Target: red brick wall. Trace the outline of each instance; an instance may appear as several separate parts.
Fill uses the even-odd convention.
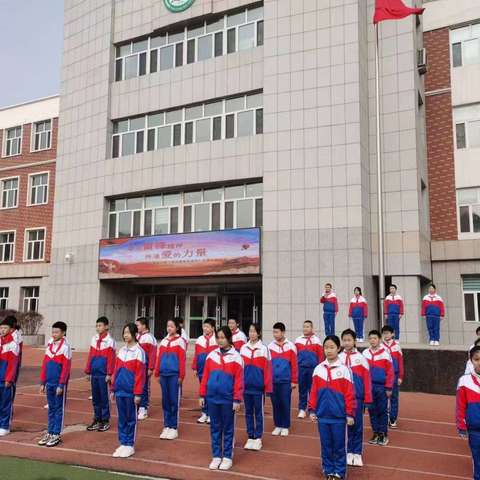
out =
[[[454,240],[458,238],[455,180],[453,128],[451,95],[449,29],[445,28],[424,33],[424,45],[427,50],[428,71],[425,78],[426,102],[426,121],[430,212],[431,230],[432,240]],[[446,92],[433,95],[427,93],[447,88]]]

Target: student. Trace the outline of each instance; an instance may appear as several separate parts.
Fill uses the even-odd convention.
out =
[[[210,353],[206,359],[204,371],[200,388],[200,405],[204,407],[206,398],[208,407],[208,414],[211,420],[210,425],[213,459],[208,467],[212,470],[228,470],[232,467],[235,427],[235,413],[239,411],[243,395],[243,363],[239,354],[233,346],[232,333],[230,327],[224,326],[217,333],[218,348]]]
[[[160,378],[160,383],[162,391],[162,404],[164,419],[164,428],[160,436],[161,439],[172,440],[178,438],[179,405],[181,388],[185,375],[186,347],[185,341],[181,336],[181,329],[180,324],[177,319],[167,321],[167,336],[160,342],[156,367],[155,372],[155,376]]]
[[[144,350],[146,357],[145,367],[146,369],[146,373],[144,385],[144,389],[138,411],[138,420],[145,420],[148,416],[148,410],[150,398],[150,380],[155,368],[157,348],[157,342],[154,336],[150,332],[148,319],[144,317],[140,317],[136,319],[135,323],[138,329],[137,340],[140,346]]]
[[[464,374],[466,375],[474,373],[474,366],[470,358],[470,353],[475,346],[480,346],[480,338],[479,338],[475,341],[474,345],[469,348],[468,358]]]
[[[47,431],[39,441],[38,444],[53,448],[61,442],[61,432],[63,428],[64,414],[68,383],[71,369],[71,348],[67,341],[66,337],[67,325],[61,321],[57,321],[52,326],[52,339],[49,343],[46,349],[41,368],[41,381],[40,394],[46,393],[48,405],[48,427]]]
[[[398,341],[400,338],[400,321],[404,313],[404,302],[402,297],[397,294],[397,286],[393,284],[389,288],[389,295],[385,298],[384,303],[384,313],[387,324],[392,327],[395,334],[395,337]]]
[[[115,451],[112,456],[114,457],[125,458],[132,456],[135,452],[134,447],[137,423],[137,409],[140,404],[146,378],[146,357],[145,352],[140,346],[137,340],[138,329],[135,323],[129,323],[124,326],[122,334],[125,344],[118,352],[115,363],[114,372],[111,385],[111,398],[116,400],[118,415],[118,437],[120,445]]]
[[[12,334],[14,340],[17,344],[19,348],[19,352],[17,368],[16,376],[14,384],[14,398],[16,391],[16,384],[18,383],[18,379],[22,363],[23,351],[23,332],[20,326],[16,317],[12,315],[10,318],[14,321],[14,325],[13,329]]]
[[[338,311],[338,304],[336,295],[332,287],[332,283],[326,283],[324,292],[320,300],[323,305],[323,314],[325,330],[325,334],[326,336],[335,334],[335,318]]]
[[[326,336],[323,345],[326,359],[315,368],[309,402],[309,409],[313,421],[317,421],[320,436],[323,471],[328,480],[345,479],[347,466],[346,457],[346,426],[354,426],[355,395],[352,375],[350,369],[343,365],[339,357],[340,347],[340,340],[336,335]]]
[[[201,385],[204,368],[206,359],[209,353],[217,349],[218,347],[215,334],[215,329],[216,323],[214,319],[208,318],[203,323],[203,334],[196,340],[194,356],[192,364],[192,367],[194,374],[198,379]],[[201,415],[197,420],[197,423],[203,424],[210,423],[210,419],[208,415],[208,411],[207,400],[205,399]]]
[[[244,332],[239,329],[239,322],[235,319],[228,319],[228,326],[232,332],[232,343],[235,349],[239,352],[242,346],[247,343],[248,340]]]
[[[469,351],[474,348],[475,345],[476,347],[476,343],[480,338],[480,326],[478,327],[477,327],[475,331],[476,337],[474,343],[469,347]]]
[[[245,415],[246,426],[248,438],[244,448],[248,450],[261,450],[262,446],[262,439],[264,423],[264,407],[265,395],[272,393],[272,376],[270,355],[268,349],[261,341],[261,330],[258,324],[251,324],[249,328],[249,342],[241,347],[240,354],[244,364],[244,393]]]
[[[16,322],[14,316],[7,316],[0,324],[0,436],[4,436],[9,435],[13,413],[13,405],[16,379],[18,375],[19,347],[13,336]]]
[[[173,320],[175,324],[177,321],[180,326],[181,332],[181,336],[184,340],[186,346],[185,350],[188,351],[189,342],[190,340],[188,336],[184,327],[184,322],[183,318],[179,317],[175,317]]]
[[[399,388],[403,382],[404,376],[404,363],[402,350],[398,341],[394,337],[394,329],[389,325],[385,325],[382,329],[383,342],[390,354],[393,363],[394,371],[394,380],[391,397],[389,399],[389,428],[393,429],[397,428],[397,422],[399,407]]]
[[[372,402],[372,397],[370,371],[369,365],[366,359],[356,348],[356,334],[352,329],[347,329],[342,332],[342,345],[343,349],[339,356],[342,363],[351,370],[355,389],[356,406],[355,415],[355,421],[353,425],[348,427],[347,464],[352,466],[363,467],[363,462],[362,456],[363,448],[363,430],[364,420],[363,418],[364,408],[369,406]]]
[[[358,342],[364,342],[364,322],[368,315],[368,305],[366,299],[362,295],[362,291],[360,287],[355,287],[354,292],[354,296],[351,300],[349,310],[349,317],[352,318],[354,326],[354,330],[357,336]]]
[[[103,316],[97,319],[96,324],[96,335],[93,336],[90,346],[89,354],[85,371],[87,379],[91,383],[92,399],[94,414],[93,422],[86,429],[89,431],[98,431],[102,432],[107,431],[110,427],[110,422],[109,390],[108,386],[114,371],[116,345],[114,340],[108,332],[109,326],[109,321],[107,317]]]
[[[303,335],[299,337],[295,340],[295,346],[297,350],[298,366],[299,405],[298,418],[306,418],[306,413],[308,396],[311,388],[313,372],[316,366],[324,360],[324,355],[321,341],[319,337],[315,335],[313,328],[313,324],[310,320],[306,320],[303,325]]]
[[[462,438],[468,439],[473,459],[473,480],[480,480],[480,401],[480,346],[476,346],[470,350],[469,356],[473,366],[472,373],[463,375],[458,382],[456,396],[456,423],[459,434]]]
[[[271,397],[273,412],[274,428],[272,435],[288,436],[290,425],[291,396],[292,390],[296,388],[298,381],[297,353],[295,345],[285,338],[285,332],[286,328],[283,323],[278,322],[273,325],[273,334],[274,340],[268,346],[272,362],[272,380],[273,384]]]
[[[422,303],[421,314],[426,320],[429,337],[429,342],[430,346],[436,346],[440,345],[440,322],[443,318],[445,314],[444,302],[440,296],[436,294],[436,286],[432,283],[429,287],[428,294],[424,296]]]
[[[381,333],[377,330],[371,330],[368,337],[370,347],[362,352],[369,364],[372,383],[372,403],[368,408],[373,432],[373,436],[369,442],[371,444],[385,446],[388,444],[388,399],[391,395],[394,379],[394,370],[392,360],[388,351],[381,341]]]

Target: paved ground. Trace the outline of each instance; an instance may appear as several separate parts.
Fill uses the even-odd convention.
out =
[[[91,419],[91,403],[88,399],[90,385],[81,378],[81,370],[86,358],[85,353],[75,353],[73,364],[74,377],[70,384],[66,420],[66,431],[62,445],[52,449],[36,446],[36,441],[45,427],[47,411],[43,407],[45,399],[37,393],[37,367],[43,354],[41,350],[27,349],[24,355],[26,369],[18,389],[12,434],[0,441],[0,455],[22,457],[174,479],[203,480],[209,478],[219,478],[220,472],[210,472],[207,468],[211,456],[208,427],[196,424],[198,414],[196,381],[189,370],[182,399],[180,438],[173,442],[163,441],[158,438],[162,428],[159,385],[153,382],[151,417],[139,425],[135,457],[126,460],[112,458],[111,454],[117,446],[116,413],[112,419],[112,429],[105,433],[88,433],[83,428]],[[457,436],[454,421],[455,397],[407,393],[402,393],[399,426],[398,430],[391,432],[389,446],[383,447],[365,445],[364,459],[367,466],[361,469],[350,468],[349,479],[377,479],[387,477],[392,480],[471,479],[471,458],[466,442]],[[271,407],[267,402],[264,448],[261,452],[246,452],[242,447],[246,439],[243,414],[237,420],[234,470],[221,474],[223,478],[261,480],[301,480],[315,480],[321,477],[318,436],[315,425],[308,420],[293,420],[291,436],[284,438],[269,435],[272,428]],[[371,430],[367,427],[365,437],[371,436]]]

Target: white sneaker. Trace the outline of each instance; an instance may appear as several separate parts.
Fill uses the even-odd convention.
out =
[[[306,414],[305,410],[299,410],[298,415],[297,417],[300,418],[306,418]]]
[[[146,408],[142,407],[140,407],[138,411],[138,420],[145,420],[148,416],[148,412]]]
[[[46,404],[45,404],[43,408],[46,409],[50,408],[48,407],[48,403]]]
[[[255,439],[254,441],[253,439],[252,448],[250,449],[258,451],[261,450],[262,446],[262,440],[260,439]]]
[[[358,342],[363,343],[364,343],[364,338],[360,338],[359,337]]]
[[[233,464],[233,462],[232,460],[227,458],[223,458],[219,467],[219,470],[230,470]]]
[[[209,416],[207,416],[207,418],[206,423],[209,424],[211,423],[211,420]]]
[[[282,428],[280,434],[282,436],[288,436],[289,434],[289,429],[285,428]]]
[[[123,448],[124,447],[120,445],[114,452],[112,455],[112,457],[118,457],[120,456],[120,452],[121,452]]]
[[[361,455],[359,454],[354,454],[353,457],[353,461],[352,465],[358,467],[363,467],[363,460]]]
[[[88,398],[88,400],[92,400],[93,398],[93,397],[91,394]]]
[[[134,455],[135,452],[134,447],[130,446],[123,446],[118,456],[121,458],[127,458],[133,455]]]
[[[347,465],[351,466],[354,465],[354,455],[351,453],[347,453]]]
[[[440,345],[440,342],[439,341],[435,341],[435,345],[438,346]]]
[[[207,423],[208,416],[204,413],[202,413],[200,417],[197,419],[197,423],[203,424]]]
[[[249,438],[245,444],[244,447],[244,449],[249,450],[253,450],[253,444],[255,441],[256,440],[252,439]]]
[[[217,470],[222,462],[222,458],[214,457],[209,465],[209,469],[212,470]]]
[[[160,439],[167,439],[167,437],[169,433],[170,428],[166,427],[165,427],[161,433],[160,435]]]
[[[170,428],[167,434],[166,439],[169,440],[174,440],[178,438],[178,430],[176,429]]]
[[[6,429],[0,429],[0,436],[5,436],[9,434],[10,432],[10,430]]]
[[[429,344],[431,346],[435,345],[435,342],[434,341],[430,341]]]
[[[272,431],[272,435],[277,436],[279,436],[281,434],[282,430],[282,428],[278,427],[274,427],[276,428]]]

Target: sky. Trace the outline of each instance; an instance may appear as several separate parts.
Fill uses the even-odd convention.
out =
[[[16,104],[59,93],[61,61],[63,42],[63,0],[0,0],[0,107]]]

